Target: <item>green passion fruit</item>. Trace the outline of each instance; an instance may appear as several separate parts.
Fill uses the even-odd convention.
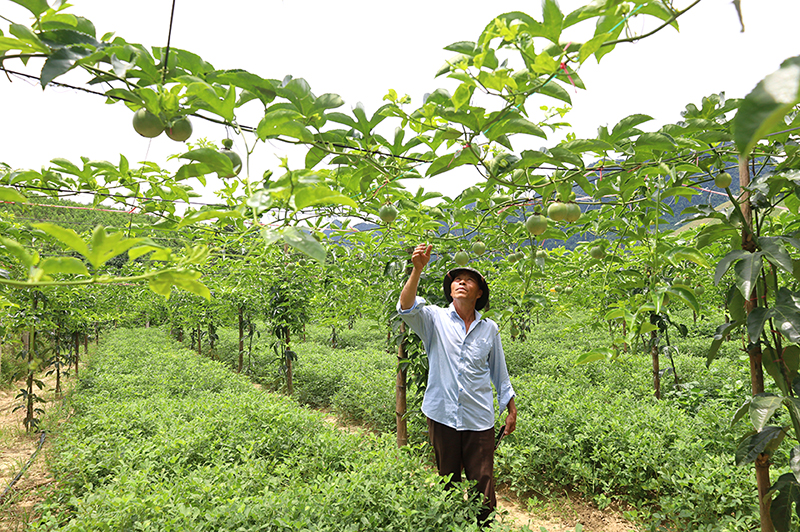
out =
[[[186,117],[181,117],[176,119],[167,127],[166,132],[167,136],[174,141],[183,142],[190,138],[193,130],[190,120]]]
[[[732,183],[732,177],[728,172],[723,172],[716,175],[714,179],[715,184],[718,188],[725,189],[729,187]]]
[[[538,214],[535,214],[528,217],[525,223],[526,228],[528,232],[534,235],[541,235],[547,228],[548,223],[547,218]]]
[[[555,221],[563,221],[566,219],[567,211],[567,207],[565,203],[559,202],[555,202],[550,204],[547,210],[547,216],[551,219]]]
[[[135,112],[133,118],[133,127],[138,134],[147,138],[154,138],[160,135],[164,130],[164,126],[158,116],[152,113],[143,107]]]
[[[238,175],[242,168],[242,161],[240,156],[235,152],[231,150],[233,143],[232,139],[224,139],[222,142],[223,148],[219,151],[229,159],[232,163],[233,171],[231,174],[225,175],[220,174],[220,177],[227,178],[232,178]]]
[[[384,223],[390,223],[394,221],[397,217],[398,213],[396,209],[392,204],[386,204],[381,206],[379,210],[379,216]]]

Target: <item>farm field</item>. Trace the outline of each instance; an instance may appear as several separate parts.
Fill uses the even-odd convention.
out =
[[[32,102],[7,107],[8,147],[0,163],[0,410],[3,478],[26,471],[26,458],[44,441],[40,458],[2,501],[3,526],[31,530],[475,530],[476,500],[435,475],[419,405],[427,383],[434,383],[426,408],[444,385],[467,418],[464,426],[488,427],[490,385],[473,380],[487,357],[504,409],[509,396],[504,361],[518,397],[508,402],[507,435],[497,450],[494,470],[507,508],[494,530],[788,532],[800,530],[800,60],[793,51],[797,2],[775,0],[743,12],[739,1],[694,19],[712,0],[547,0],[473,21],[494,3],[435,17],[439,4],[427,3],[409,28],[399,22],[412,7],[363,9],[357,18],[337,5],[317,31],[306,24],[325,10],[305,9],[292,37],[269,43],[278,31],[241,31],[236,39],[183,40],[179,33],[196,17],[216,26],[231,16],[248,23],[297,6],[246,1],[210,12],[200,0],[185,12],[173,1],[163,37],[102,26],[157,13],[150,0],[126,12],[89,0],[14,0],[0,3],[0,67],[5,100]],[[412,306],[414,294],[442,307],[452,299],[465,328],[480,327],[459,348],[481,353],[467,369],[440,373],[441,349],[429,360],[422,341],[397,313]],[[443,40],[429,53],[392,43],[375,65],[335,47],[369,27],[391,42],[394,29]],[[360,100],[338,89],[345,81],[365,90],[387,64],[403,80],[428,80],[412,88],[385,86]],[[301,48],[296,38],[315,50],[309,73],[276,63]],[[572,124],[574,106],[594,111],[598,124]],[[582,92],[610,89],[602,105],[585,105]],[[408,316],[408,324],[431,341],[431,322]],[[745,31],[745,20],[773,45],[765,49]],[[683,47],[686,32],[719,39]],[[320,66],[356,66],[355,71],[320,75]],[[677,89],[708,91],[675,104]],[[702,72],[690,70],[699,54],[711,59]],[[470,304],[495,323],[473,322]],[[726,79],[743,87],[702,89]],[[478,436],[488,460],[488,432]],[[735,55],[735,68],[715,68]],[[482,413],[469,420],[473,398]]]
[[[181,529],[352,530],[470,529],[470,505],[443,494],[430,466],[431,456],[417,405],[409,414],[411,446],[398,452],[393,435],[395,362],[368,322],[361,321],[342,332],[335,350],[325,327],[307,326],[306,339],[297,345],[293,399],[286,398],[273,361],[251,358],[248,379],[235,374],[235,330],[222,329],[214,352],[201,356],[159,328],[110,330],[66,403],[73,415],[55,435],[47,457],[57,485],[35,514],[43,516],[31,529]],[[506,352],[520,411],[518,431],[498,448],[495,470],[503,491],[511,493],[531,523],[548,522],[551,532],[580,524],[587,530],[602,530],[599,518],[587,523],[591,508],[619,530],[740,530],[754,526],[756,505],[749,470],[733,465],[734,434],[722,439],[717,436],[729,422],[748,374],[737,364],[725,364],[739,357],[733,341],[709,370],[705,368],[706,333],[698,326],[676,348],[675,365],[680,386],[665,378],[663,400],[653,399],[647,357],[633,354],[609,364],[575,365],[576,358],[605,334],[581,326],[580,318],[534,325],[525,341],[506,339]],[[323,421],[325,414],[302,407],[312,405],[360,428],[348,434]],[[554,510],[569,492],[583,508],[582,515]],[[253,382],[276,391],[268,394],[253,387]]]

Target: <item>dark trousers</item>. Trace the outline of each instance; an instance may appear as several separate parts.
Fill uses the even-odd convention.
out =
[[[485,523],[491,513],[496,507],[495,487],[493,473],[493,460],[495,444],[494,439],[494,428],[483,431],[458,431],[428,418],[429,439],[434,448],[438,473],[443,476],[452,475],[449,486],[462,480],[461,474],[462,468],[468,480],[477,482],[476,490],[484,495],[483,507],[479,516],[479,523]]]

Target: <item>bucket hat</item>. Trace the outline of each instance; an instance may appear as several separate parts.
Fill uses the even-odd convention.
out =
[[[473,268],[465,267],[453,268],[444,276],[443,283],[444,296],[448,303],[452,303],[453,299],[451,293],[451,285],[456,276],[462,272],[470,272],[477,275],[479,287],[483,292],[481,296],[476,302],[475,308],[480,311],[487,305],[489,297],[489,288],[485,279],[481,273]]]

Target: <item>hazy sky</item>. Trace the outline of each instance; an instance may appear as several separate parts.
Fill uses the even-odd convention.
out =
[[[332,91],[344,97],[346,111],[361,100],[371,115],[382,103],[381,99],[390,87],[413,98],[412,106],[419,105],[423,94],[439,87],[455,88],[451,81],[432,76],[452,53],[441,48],[458,40],[475,40],[493,16],[518,9],[540,18],[540,2],[476,1],[449,2],[408,0],[404,2],[361,1],[273,0],[177,0],[172,45],[198,54],[219,69],[243,68],[267,78],[305,77],[316,95]],[[598,125],[611,125],[633,113],[647,113],[656,119],[641,128],[652,131],[664,123],[677,121],[686,104],[723,90],[730,97],[742,97],[786,58],[800,54],[796,25],[800,17],[800,3],[796,0],[742,0],[746,32],[741,33],[735,10],[730,0],[705,0],[680,19],[681,33],[669,28],[637,44],[621,44],[599,64],[591,58],[580,71],[588,91],[571,92],[575,109],[566,116],[579,138],[594,138]],[[183,147],[163,135],[151,141],[137,135],[130,125],[132,114],[123,104],[105,105],[103,98],[52,86],[43,91],[36,83],[3,76],[0,82],[3,111],[1,160],[16,168],[40,168],[53,158],[64,157],[76,161],[80,156],[117,162],[121,152],[131,161],[152,160],[162,165],[168,155],[181,152]],[[130,42],[163,47],[167,37],[172,0],[139,0],[131,3],[106,0],[74,0],[71,12],[92,19],[100,36],[112,30]],[[283,144],[274,141],[260,146],[250,175],[259,177],[266,168],[278,170],[274,152],[283,150]],[[479,177],[463,173],[426,180],[425,187],[452,193]],[[15,4],[0,0],[0,14],[16,22],[27,22],[29,13]],[[202,136],[218,141],[226,135],[222,127],[194,121],[195,137]],[[42,64],[32,61],[26,68],[16,61],[6,61],[7,68],[38,74]],[[560,2],[565,14],[584,3],[571,0]],[[634,30],[653,29],[654,21],[644,26],[636,18]],[[561,138],[556,136],[536,145],[554,145]],[[67,82],[80,83],[86,77],[70,76]],[[684,8],[689,0],[675,0],[676,7]],[[585,40],[586,36],[575,34],[565,39]]]

